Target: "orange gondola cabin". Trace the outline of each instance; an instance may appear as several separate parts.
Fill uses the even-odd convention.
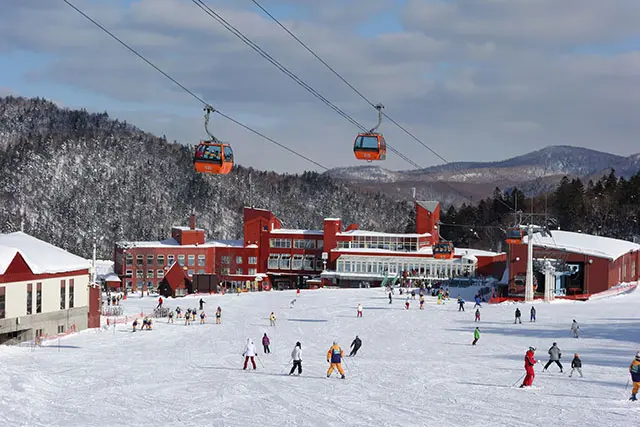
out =
[[[354,152],[357,159],[370,161],[379,160],[386,160],[386,143],[383,135],[378,133],[360,133],[356,138],[354,144]]]
[[[452,259],[454,256],[454,248],[452,242],[438,242],[433,247],[433,254],[436,259]]]
[[[522,229],[520,228],[515,228],[515,227],[507,230],[506,235],[506,243],[509,244],[521,244],[524,234]]]
[[[232,170],[234,163],[233,152],[229,144],[209,141],[201,141],[196,148],[194,158],[194,166],[196,171],[201,173],[222,174],[227,174]]]

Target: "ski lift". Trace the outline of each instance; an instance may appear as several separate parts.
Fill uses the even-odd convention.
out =
[[[378,110],[378,122],[376,126],[367,132],[361,133],[358,134],[354,142],[354,152],[357,159],[361,160],[365,160],[370,162],[376,160],[386,160],[386,142],[383,135],[380,133],[375,132],[380,125],[382,120],[382,108],[384,108],[383,104],[378,104],[374,107]]]
[[[234,166],[234,156],[230,144],[223,143],[209,132],[208,126],[210,114],[216,110],[211,106],[207,105],[204,109],[205,113],[205,130],[210,138],[209,140],[203,140],[196,146],[193,160],[195,171],[202,173],[217,174],[228,174]]]
[[[444,241],[443,242],[439,242],[434,245],[433,250],[434,257],[437,259],[452,259],[454,256],[454,250],[453,243]]]
[[[513,227],[506,230],[506,243],[509,244],[520,244],[522,243],[523,235],[524,235],[523,230],[519,227]]]

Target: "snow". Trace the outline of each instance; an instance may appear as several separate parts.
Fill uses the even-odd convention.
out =
[[[96,276],[102,278],[107,276],[110,274],[114,273],[114,261],[110,260],[96,260],[95,266],[96,268]]]
[[[618,258],[626,253],[634,251],[640,251],[640,245],[632,242],[605,237],[566,231],[551,230],[552,237],[543,236],[539,233],[533,234],[533,246],[561,249],[576,253],[614,260]],[[528,243],[528,236],[524,236],[523,243]]]
[[[176,229],[182,231],[197,231],[204,232],[205,230],[201,228],[192,228],[188,226],[173,226],[172,229]]]
[[[428,237],[432,235],[429,233],[418,234],[414,233],[387,233],[374,231],[362,230],[357,229],[355,230],[348,230],[350,231],[336,233],[337,236],[364,236],[387,237],[411,238],[424,237]]]
[[[4,247],[0,252],[0,274],[4,272],[15,255],[18,250],[34,274],[47,274],[67,272],[88,269],[90,266],[90,261],[68,252],[63,249],[29,235],[23,232],[14,232],[6,234],[0,234],[0,247]],[[13,250],[13,256],[10,255]]]
[[[331,250],[333,251],[355,253],[382,254],[397,254],[399,253],[406,254],[433,255],[432,246],[425,246],[414,252],[400,251],[393,251],[388,249],[372,248],[335,248]],[[484,256],[496,256],[501,254],[499,253],[482,250],[465,248],[454,248],[454,255],[459,257]]]
[[[474,323],[473,301],[466,304],[467,311],[459,312],[454,298],[442,306],[428,296],[425,310],[420,311],[416,300],[406,312],[396,294],[391,306],[383,289],[326,290],[304,291],[298,297],[291,291],[202,296],[209,317],[205,325],[156,321],[152,331],[130,332],[130,323],[105,330],[90,330],[45,343],[43,347],[0,347],[0,425],[59,426],[101,425],[216,426],[474,426],[632,426],[640,417],[639,403],[628,402],[628,368],[638,347],[640,292],[588,302],[536,303],[538,323],[528,322],[529,304],[481,305],[482,322]],[[524,353],[530,345],[539,349],[535,357],[546,363],[548,349],[555,340],[560,347],[564,366],[569,370],[573,352],[581,355],[584,377],[560,375],[555,365],[542,374],[542,364],[536,365],[535,389],[512,388],[522,380]],[[335,339],[347,353],[355,335],[359,335],[364,344],[357,356],[343,361],[347,379],[326,378],[326,353]],[[242,353],[247,337],[257,342],[266,331],[271,339],[271,354],[259,353],[257,371],[241,371]],[[126,314],[151,313],[158,297],[130,297],[122,303]],[[302,344],[302,377],[288,377],[291,350],[298,339]],[[196,307],[200,296],[164,300],[167,306]],[[569,329],[572,319],[579,321],[582,338],[571,338]],[[222,325],[215,325],[213,314],[218,304],[223,308]],[[523,324],[513,324],[515,305],[523,311]],[[475,326],[480,326],[481,336],[477,346],[470,346]],[[269,327],[269,312],[275,311],[277,327]],[[357,303],[364,304],[363,319],[356,318]],[[294,308],[288,308],[293,297],[297,300]]]
[[[243,247],[244,244],[242,240],[213,240],[205,241],[205,243],[196,245],[181,245],[174,237],[159,241],[130,241],[118,242],[117,245],[121,247],[131,248],[134,247],[145,247],[152,248],[168,246],[179,246],[185,248],[195,248],[218,247]]]
[[[269,233],[274,234],[294,234],[313,235],[317,235],[321,236],[324,234],[323,230],[316,230],[296,229],[274,229]]]

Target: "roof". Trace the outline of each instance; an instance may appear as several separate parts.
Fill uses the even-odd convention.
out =
[[[172,226],[172,229],[175,229],[183,231],[200,231],[204,232],[205,230],[201,228],[193,228],[193,229],[187,226]]]
[[[434,212],[437,207],[438,207],[439,203],[438,201],[416,201],[416,203],[422,207],[430,212]]]
[[[0,274],[4,274],[8,266],[19,252],[34,274],[45,274],[60,273],[80,270],[89,269],[90,265],[90,261],[66,251],[63,249],[29,235],[23,232],[13,232],[15,233],[0,234]]]
[[[314,235],[318,235],[322,236],[324,234],[323,230],[315,230],[295,229],[274,229],[269,233],[274,234],[297,234]]]
[[[105,277],[114,272],[114,261],[108,260],[96,260],[95,266],[96,270],[96,275],[101,278]]]
[[[571,252],[576,253],[614,260],[629,252],[640,250],[640,245],[632,242],[605,237],[573,232],[557,230],[551,230],[552,237],[547,237],[543,236],[539,233],[534,233],[533,238],[533,242],[534,246],[565,250]],[[523,237],[523,243],[528,243],[528,236]]]
[[[336,233],[337,236],[366,236],[389,237],[416,238],[417,237],[428,237],[432,235],[429,233],[418,234],[414,233],[388,233],[373,231],[361,230],[357,229],[343,232]]]
[[[416,252],[404,251],[394,251],[386,249],[370,248],[340,248],[332,249],[332,251],[343,252],[348,252],[355,255],[359,253],[366,255],[384,254],[389,256],[401,254],[414,255],[420,256],[431,255],[433,254],[431,246],[421,248],[421,249]],[[468,257],[473,256],[491,256],[491,257],[500,255],[500,253],[476,249],[460,248],[454,248],[454,255],[459,257],[466,256]]]
[[[324,218],[325,222],[326,220],[335,221],[341,221],[341,218]]]
[[[119,282],[121,281],[120,277],[116,274],[112,272],[104,276],[99,277],[104,280],[106,282]]]
[[[161,241],[124,241],[116,243],[120,247],[132,248],[135,247],[148,247],[150,248],[155,247],[176,246],[186,248],[195,248],[218,247],[243,247],[245,243],[241,240],[213,240],[205,241],[205,243],[196,245],[180,245],[178,241],[173,238],[169,238]]]

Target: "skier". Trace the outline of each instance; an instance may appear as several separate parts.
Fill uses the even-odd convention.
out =
[[[535,322],[536,320],[536,311],[535,307],[532,306],[531,308],[530,315],[530,322]]]
[[[343,356],[343,351],[337,343],[336,341],[333,341],[333,344],[330,348],[327,353],[327,362],[331,364],[327,372],[327,377],[330,377],[334,370],[337,369],[340,374],[342,379],[345,379],[344,371],[341,365],[341,359]]]
[[[163,303],[163,300],[161,296],[160,296],[158,300],[158,304],[156,308],[157,309],[161,308]]]
[[[174,323],[174,312],[172,311],[170,311],[168,315],[168,323]]]
[[[474,333],[474,339],[472,343],[472,345],[474,345],[475,346],[478,341],[480,337],[480,334],[479,327],[476,327]]]
[[[424,309],[424,305],[425,301],[424,295],[421,295],[420,298],[419,302],[420,304],[420,310],[423,310]]]
[[[479,307],[481,307],[481,300],[479,295],[478,293],[475,297],[475,303],[474,308]]]
[[[408,310],[409,310],[410,304],[409,296],[408,295],[405,301],[405,309]]]
[[[255,346],[253,342],[250,338],[247,338],[247,341],[243,354],[242,354],[245,358],[243,370],[246,370],[249,360],[251,360],[254,371],[256,369],[256,365],[255,361],[256,351]]]
[[[296,294],[298,297],[301,293],[301,292],[300,288],[297,288]]]
[[[291,354],[291,357],[293,361],[293,365],[290,371],[289,375],[292,375],[297,367],[298,369],[298,375],[301,375],[302,371],[301,360],[301,343],[298,341],[295,346]]]
[[[356,355],[358,351],[362,344],[362,342],[360,338],[356,335],[356,336],[352,343],[350,347],[353,347],[349,355],[349,357],[352,357]]]
[[[569,375],[570,378],[571,377],[576,369],[582,378],[583,376],[581,369],[582,365],[582,364],[580,359],[577,353],[574,353],[574,358],[571,363],[571,371]]]
[[[182,311],[180,307],[178,306],[175,311],[176,311],[177,318],[182,318]]]
[[[215,317],[216,315],[216,324],[220,324],[221,322],[221,311],[222,311],[220,306],[218,306],[216,312]]]
[[[437,296],[438,300],[437,304],[440,305],[442,304],[443,294],[442,296],[442,292],[443,291],[439,290]]]
[[[459,311],[465,311],[464,307],[465,301],[460,297],[458,297],[458,301],[457,301],[459,305]]]
[[[416,295],[415,290],[412,290],[411,293],[411,299],[414,300],[415,300]]]
[[[295,297],[290,303],[290,308],[293,308],[296,301]]]
[[[558,347],[556,342],[554,342],[552,346],[549,350],[548,352],[550,356],[549,360],[546,364],[543,369],[543,372],[546,371],[549,366],[554,362],[559,366],[561,374],[562,372],[563,374],[563,367],[561,363],[560,362],[561,355],[561,351]]]
[[[514,325],[516,323],[520,323],[521,325],[521,313],[519,309],[520,308],[516,308],[515,315]]]
[[[203,310],[203,306],[206,302],[201,298],[199,302],[199,308],[201,312]]]
[[[274,312],[271,312],[269,319],[270,321],[270,326],[276,326],[275,322],[276,320],[276,318]]]
[[[265,354],[270,353],[269,344],[270,346],[270,340],[266,333],[265,332],[262,339],[263,349],[263,350]]]
[[[576,338],[579,338],[579,331],[578,333],[579,327],[575,319],[574,319],[571,326],[571,331],[573,332],[573,336]]]
[[[204,324],[205,322],[206,315],[204,311],[203,310],[200,314],[200,324]]]
[[[135,332],[137,327],[138,323],[137,319],[134,319],[132,326],[133,326],[133,331],[131,332]]]
[[[389,304],[392,304],[392,292],[389,292],[388,296],[389,298]]]
[[[631,375],[631,379],[633,383],[632,394],[630,400],[633,401],[637,401],[636,395],[640,388],[640,350],[635,354],[635,358],[629,367],[629,371]]]
[[[475,316],[475,320],[476,322],[480,322],[480,313],[479,309],[476,309]]]
[[[362,304],[358,304],[357,309],[357,317],[362,317],[363,308]]]
[[[522,384],[519,388],[527,387],[531,386],[535,377],[534,365],[538,362],[534,359],[535,348],[530,346],[528,351],[527,351],[524,359],[525,363],[525,367],[526,375]]]
[[[184,317],[185,319],[185,325],[189,325],[191,324],[190,319],[191,321],[191,315],[189,310],[187,310]]]

